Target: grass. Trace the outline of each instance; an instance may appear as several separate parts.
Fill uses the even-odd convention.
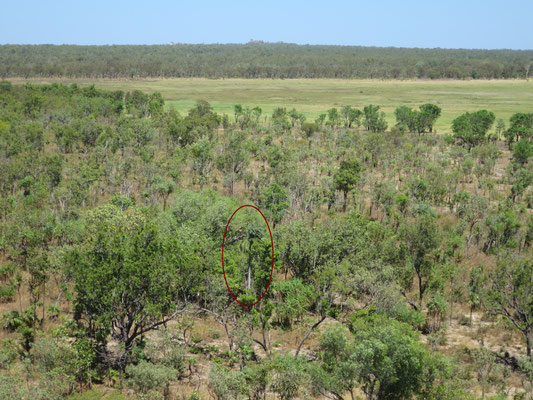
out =
[[[46,83],[57,81],[69,83],[75,81],[82,85],[94,84],[100,88],[130,91],[136,89],[148,92],[160,91],[168,104],[183,113],[192,107],[196,100],[203,99],[209,101],[217,112],[233,115],[233,105],[238,104],[253,106],[260,106],[265,114],[270,114],[275,107],[295,108],[311,119],[332,107],[340,107],[347,105],[360,108],[368,104],[380,105],[385,112],[390,126],[394,123],[393,110],[400,105],[416,106],[429,102],[439,105],[442,109],[442,117],[437,121],[436,128],[439,132],[450,132],[452,119],[463,113],[485,108],[495,113],[497,118],[502,118],[507,121],[514,112],[533,112],[533,83],[520,80],[422,81],[370,80],[298,79],[291,80],[271,79],[225,79],[217,80],[189,78],[185,79],[99,80],[51,80],[15,80],[20,83],[27,81],[38,83]]]

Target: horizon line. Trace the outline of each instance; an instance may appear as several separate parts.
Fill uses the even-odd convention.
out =
[[[245,46],[250,45],[281,45],[279,44],[307,47],[307,46],[328,47],[346,47],[369,48],[397,49],[436,50],[461,50],[484,51],[511,51],[524,52],[533,51],[533,48],[485,48],[447,47],[421,47],[415,46],[411,47],[407,46],[362,45],[354,44],[334,44],[312,43],[301,43],[278,41],[272,42],[253,39],[247,42],[224,42],[226,43],[215,42],[207,43],[177,42],[141,44],[137,43],[115,43],[97,44],[61,43],[0,43],[0,46],[75,46],[96,47],[100,46],[104,47],[123,46],[214,46],[237,45]]]

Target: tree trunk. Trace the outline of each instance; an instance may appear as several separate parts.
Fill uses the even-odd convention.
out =
[[[525,334],[526,338],[526,349],[528,358],[533,362],[533,358],[531,350],[532,342],[532,337],[531,326],[530,328],[526,330]]]
[[[20,312],[21,317],[23,313],[22,300],[20,290],[21,289],[20,284],[17,288],[18,296],[19,300]]]
[[[42,316],[41,325],[41,329],[44,330],[45,318],[45,296],[46,292],[45,288],[46,283],[43,283],[43,291],[42,295],[43,297]]]
[[[223,325],[225,329],[226,334],[228,338],[228,343],[230,351],[233,350],[233,338],[228,328],[227,320],[226,322],[225,320]]]
[[[343,212],[345,212],[347,207],[347,191],[344,191],[344,199],[343,208]]]
[[[419,291],[419,309],[422,310],[422,308],[424,289],[422,283],[422,277],[418,272],[417,277],[418,275]]]
[[[308,338],[314,329],[316,329],[326,318],[325,314],[324,316],[322,316],[320,320],[310,327],[300,342],[297,348],[295,355],[295,357],[298,356],[300,351],[303,344]]]
[[[453,298],[450,302],[450,317],[449,319],[450,327],[452,326],[452,322],[453,308]],[[452,295],[453,297],[453,294]]]

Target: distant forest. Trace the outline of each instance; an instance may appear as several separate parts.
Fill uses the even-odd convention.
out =
[[[179,44],[163,45],[122,45],[100,46],[56,45],[0,45],[0,78],[25,77],[110,78],[202,77],[209,78],[357,78],[392,79],[501,79],[528,78],[530,66],[533,62],[533,50],[476,50],[454,49],[384,48],[372,47],[305,45],[254,42],[247,44],[222,44],[200,45]]]

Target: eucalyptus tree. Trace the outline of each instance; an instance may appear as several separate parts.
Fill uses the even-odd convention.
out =
[[[387,123],[385,117],[385,112],[379,112],[381,106],[369,105],[364,107],[363,111],[364,115],[364,123],[367,130],[375,133],[380,132],[384,132],[387,128]]]
[[[195,143],[190,146],[190,151],[192,158],[192,170],[196,176],[196,183],[201,187],[210,182],[209,181],[209,176],[211,171],[214,158],[213,149],[213,142],[206,137],[203,137]]]
[[[435,253],[439,245],[440,233],[440,229],[433,216],[429,215],[420,215],[411,220],[406,220],[400,228],[400,234],[408,251],[408,262],[402,278],[404,287],[409,289],[412,286],[413,278],[416,278],[418,289],[418,299],[417,303],[410,301],[410,303],[416,310],[422,310],[424,296],[432,281],[435,276],[437,268],[437,262],[435,259]],[[407,296],[407,293],[403,293]]]
[[[497,268],[488,274],[486,304],[488,311],[494,314],[501,316],[523,334],[525,340],[527,356],[533,361],[532,349],[533,343],[533,304],[532,300],[533,288],[533,261],[527,258],[523,259],[510,258],[504,255],[499,262]]]
[[[217,158],[216,163],[219,170],[224,173],[226,182],[229,187],[230,194],[233,195],[235,182],[240,180],[245,169],[250,161],[248,153],[245,146],[245,142],[248,138],[248,134],[243,131],[235,131],[231,130],[224,133],[222,141],[222,152]]]
[[[513,202],[516,202],[533,183],[533,172],[528,169],[524,168],[520,168],[510,174],[511,192],[509,197],[511,198]]]
[[[341,109],[340,113],[344,120],[344,123],[345,127],[352,128],[353,126],[358,127],[360,126],[361,122],[361,118],[363,114],[362,110],[352,108],[352,107],[348,105],[349,106],[345,106]]]
[[[489,203],[484,197],[473,195],[468,195],[465,199],[458,204],[457,211],[457,215],[463,219],[467,223],[468,229],[466,240],[466,251],[468,252],[469,247],[476,228],[478,228],[485,217],[489,209]]]
[[[332,108],[327,111],[328,121],[328,123],[333,127],[337,127],[341,116],[338,111],[337,108]]]
[[[354,189],[356,184],[359,182],[361,170],[362,170],[360,163],[356,160],[342,160],[339,169],[334,176],[335,188],[343,192],[344,198],[343,207],[343,211],[346,211],[347,203],[347,198],[348,192]]]

